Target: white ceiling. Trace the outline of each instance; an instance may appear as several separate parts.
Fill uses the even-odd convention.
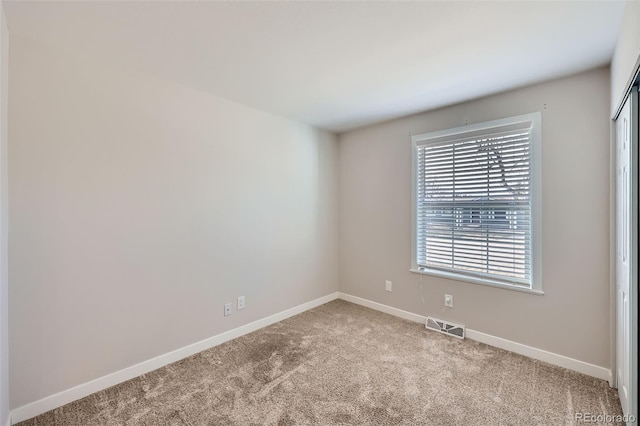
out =
[[[611,60],[622,17],[624,1],[562,1],[314,2],[112,2],[4,1],[10,34],[17,34],[105,59],[263,110],[337,132],[391,118],[448,105],[607,64]]]

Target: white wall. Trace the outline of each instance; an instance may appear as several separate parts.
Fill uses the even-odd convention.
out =
[[[9,34],[4,14],[3,4],[0,2],[0,425],[7,425],[9,416],[9,355],[8,338],[9,332],[8,323],[9,317],[8,306],[8,154],[7,144],[8,136],[8,117],[7,113],[8,87],[8,64]]]
[[[340,182],[340,287],[343,292],[418,314],[431,315],[464,324],[475,330],[610,369],[609,338],[609,121],[610,77],[608,67],[438,110],[403,118],[341,134],[339,138]],[[425,305],[421,303],[420,276],[409,272],[411,251],[410,198],[411,165],[410,135],[439,130],[527,113],[542,111],[543,271],[543,296],[432,277],[424,276]],[[454,308],[446,310],[443,306],[443,293],[454,295]],[[392,280],[394,285],[392,294],[384,291],[384,280]]]
[[[334,135],[143,74],[128,73],[59,51],[28,39],[12,37],[10,57],[10,150],[11,234],[9,238],[11,305],[20,308],[10,311],[11,404],[13,408],[330,293],[337,291],[337,140]],[[246,310],[235,310],[235,297],[246,295]],[[234,302],[233,316],[223,317],[223,303]]]
[[[614,114],[622,104],[627,88],[640,60],[640,2],[636,0],[628,0],[626,3],[623,20],[615,50],[611,65],[611,104],[612,114]]]

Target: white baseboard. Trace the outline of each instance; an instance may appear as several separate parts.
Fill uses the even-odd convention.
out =
[[[339,298],[339,293],[336,292],[272,315],[187,346],[115,372],[55,394],[17,408],[11,411],[10,420],[17,423],[31,418],[99,391],[147,373],[205,350],[291,317],[331,301]]]
[[[399,309],[362,298],[344,293],[339,292],[339,298],[343,300],[367,307],[379,311],[398,317],[408,320],[425,324],[426,320],[426,316],[424,316]]]
[[[599,366],[533,347],[466,328],[466,336],[470,339],[495,347],[503,349],[538,360],[542,361],[606,381],[609,381],[610,370],[604,367]]]
[[[611,370],[606,368],[526,345],[491,335],[467,328],[466,333],[467,338],[529,357],[600,379],[611,382]],[[427,317],[354,296],[340,292],[338,298],[395,316],[412,321],[425,324]]]

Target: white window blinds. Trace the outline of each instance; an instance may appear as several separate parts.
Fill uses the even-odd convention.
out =
[[[415,264],[421,268],[459,273],[525,287],[532,288],[532,170],[531,163],[533,120],[520,121],[468,131],[443,132],[415,141],[414,172],[416,221],[415,228]]]

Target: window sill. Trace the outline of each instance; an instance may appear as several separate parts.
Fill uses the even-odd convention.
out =
[[[497,288],[522,292],[538,295],[544,295],[543,290],[531,289],[508,284],[488,279],[462,275],[438,270],[426,269],[422,270],[413,268],[409,272],[425,275],[435,276],[440,278],[444,278],[458,281],[489,286]]]

